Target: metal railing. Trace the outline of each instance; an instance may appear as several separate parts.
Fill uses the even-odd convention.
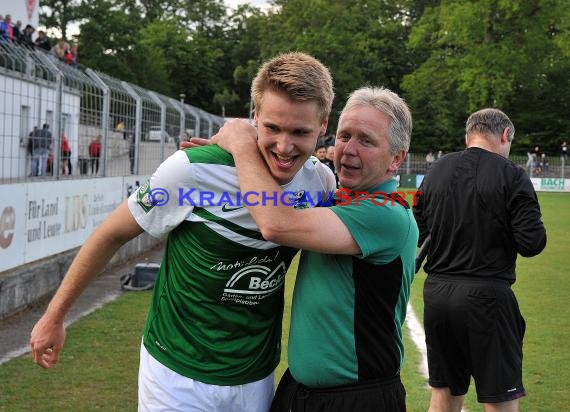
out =
[[[555,156],[549,157],[548,163],[542,164],[539,161],[534,164],[527,164],[528,156],[512,155],[508,158],[526,170],[529,177],[552,178],[560,178],[564,179],[566,175],[567,163],[564,158]],[[426,159],[426,154],[416,153],[409,153],[405,161],[400,167],[399,173],[408,175],[417,174],[421,175],[426,173],[430,166]]]
[[[179,100],[135,85],[94,70],[70,66],[42,51],[0,41],[0,183],[7,183],[43,179],[57,179],[90,176],[121,176],[131,174],[151,174],[163,160],[177,149],[179,140],[188,136],[211,137],[223,125],[224,119]],[[564,178],[567,172],[565,159],[554,156],[550,157],[548,166],[527,165],[527,156],[510,156],[511,160],[525,168],[531,177]],[[410,153],[400,169],[401,174],[425,174],[429,166],[425,154]],[[43,146],[40,136],[33,136],[34,127],[41,129],[46,123],[51,135],[50,150],[44,159],[35,153],[37,148]],[[101,158],[95,158],[89,150],[90,144],[97,135],[101,140]],[[71,152],[69,159],[61,151],[63,136],[67,138]],[[35,176],[35,170],[47,169],[43,176]]]
[[[223,124],[223,118],[178,100],[90,69],[71,66],[40,50],[2,42],[0,48],[0,184],[43,179],[60,179],[91,176],[118,176],[130,174],[150,174],[168,156],[176,150],[180,139],[190,136],[212,137]],[[99,157],[94,156],[95,151],[88,148],[96,136],[100,136],[101,148]],[[69,156],[63,152],[64,135],[72,152]],[[46,132],[39,132],[46,124]],[[48,151],[41,150],[48,145]]]

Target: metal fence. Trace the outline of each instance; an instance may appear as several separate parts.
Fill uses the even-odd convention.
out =
[[[528,156],[510,155],[509,159],[526,170],[530,178],[560,178],[564,179],[568,168],[568,163],[565,158],[556,156],[547,158],[549,159],[543,164],[538,160],[532,163],[528,161]],[[427,154],[409,153],[404,162],[400,167],[399,173],[410,175],[414,174],[419,175],[425,174],[429,168],[430,164],[427,159]]]
[[[94,70],[70,66],[42,51],[0,41],[0,183],[6,183],[44,179],[60,179],[89,176],[119,176],[129,174],[150,174],[167,157],[177,149],[180,139],[189,136],[211,137],[222,126],[224,119],[179,100],[154,92]],[[101,147],[98,158],[95,144],[90,148],[93,140],[99,140]],[[71,152],[69,156],[63,149],[68,146]]]
[[[218,131],[225,119],[183,102],[183,94],[179,100],[148,90],[94,70],[69,66],[40,50],[26,48],[0,41],[0,183],[46,179],[61,179],[88,176],[121,176],[129,174],[151,174],[163,160],[177,149],[179,140],[188,136],[210,137]],[[565,159],[551,157],[547,166],[527,165],[527,156],[511,156],[512,160],[525,168],[531,177],[564,178],[566,173]],[[410,153],[400,170],[402,174],[424,174],[429,167],[425,154]],[[51,135],[50,151],[42,152],[42,139],[47,139],[41,131],[44,124]],[[100,157],[96,157],[88,147],[98,135],[101,143]],[[62,154],[64,135],[71,151],[71,155]]]

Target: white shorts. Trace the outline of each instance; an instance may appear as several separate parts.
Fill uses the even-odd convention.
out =
[[[141,345],[138,384],[138,412],[145,412],[181,411],[188,412],[200,411],[205,412],[267,412],[270,407],[274,392],[274,373],[261,380],[243,385],[227,386],[222,386],[203,383],[183,376],[164,366],[150,355],[142,343]]]

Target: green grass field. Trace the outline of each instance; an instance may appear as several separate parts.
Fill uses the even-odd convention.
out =
[[[33,364],[29,356],[24,356],[0,366],[0,411],[136,411],[136,383],[138,364],[138,349],[151,292],[138,292],[126,294],[68,328],[67,341],[59,364],[54,370],[43,370]],[[559,193],[540,193],[539,197],[548,234],[548,246],[540,256],[530,259],[518,258],[517,281],[514,287],[527,325],[524,350],[524,381],[528,396],[521,401],[521,410],[535,412],[556,412],[569,410],[570,392],[567,388],[570,377],[570,351],[567,346],[570,339],[570,312],[568,301],[570,294],[570,272],[568,259],[570,224],[570,195]],[[402,376],[408,395],[408,412],[426,411],[429,403],[429,390],[426,379],[417,371],[420,356],[408,336],[406,342],[406,359]],[[412,304],[417,315],[421,320],[422,312],[421,290],[426,275],[420,272],[413,285]],[[276,372],[278,379],[286,368],[286,349],[289,314],[288,305],[284,316],[283,359]],[[466,406],[469,411],[482,411],[476,400],[473,386],[467,397]],[[287,300],[289,304],[295,277],[290,273],[286,286]]]

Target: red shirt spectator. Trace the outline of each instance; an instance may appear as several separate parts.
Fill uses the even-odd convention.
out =
[[[97,135],[91,142],[89,146],[89,154],[91,166],[91,175],[98,175],[99,165],[99,158],[101,154],[101,135]]]
[[[101,153],[101,147],[100,136],[98,136],[93,139],[89,146],[89,156],[92,158],[99,158]]]
[[[61,147],[61,166],[63,175],[72,174],[71,153],[71,148],[69,144],[68,138],[62,134]]]
[[[65,154],[70,153],[71,153],[71,151],[68,139],[67,138],[65,135],[62,135],[61,148],[61,152]]]

